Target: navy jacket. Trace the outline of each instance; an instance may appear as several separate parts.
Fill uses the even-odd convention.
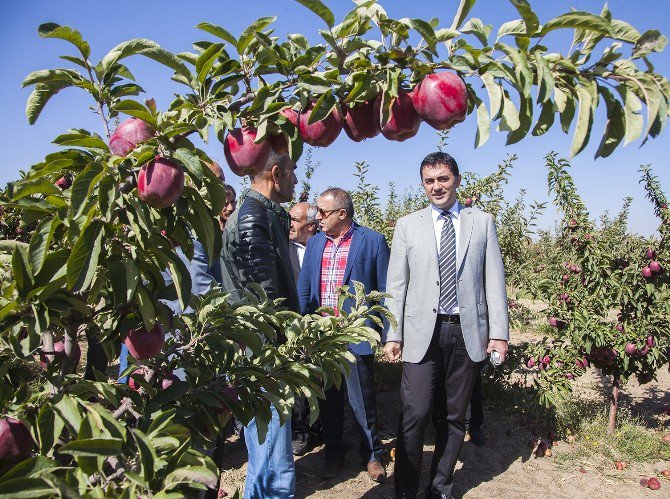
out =
[[[385,292],[386,286],[386,277],[389,260],[389,248],[383,235],[371,229],[354,224],[354,228],[342,285],[349,285],[352,293],[354,290],[352,281],[361,282],[365,287],[366,293],[374,290]],[[312,237],[308,241],[298,282],[298,295],[302,314],[313,313],[320,305],[321,267],[322,256],[326,245],[326,237],[324,233],[319,233]],[[360,355],[368,355],[373,353],[370,345],[367,341],[359,344],[351,344],[349,348],[353,352]],[[343,305],[343,311],[350,311],[353,303],[349,298]]]

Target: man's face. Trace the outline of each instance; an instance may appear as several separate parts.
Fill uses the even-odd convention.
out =
[[[346,225],[348,228],[349,221],[347,217],[345,209],[337,207],[336,202],[332,196],[320,196],[317,200],[317,217],[321,231],[332,237],[338,236]]]
[[[316,222],[307,222],[307,211],[308,203],[299,203],[294,205],[289,212],[291,219],[291,224],[289,236],[290,240],[304,244],[306,244],[307,240],[316,232]]]
[[[281,199],[281,202],[288,202],[292,200],[296,185],[298,181],[295,172],[297,166],[290,159],[286,159],[284,165],[278,165],[276,168],[277,173],[275,182],[277,193]]]
[[[226,203],[223,208],[221,212],[221,218],[225,223],[236,208],[237,204],[234,192],[230,188],[226,186]]]
[[[450,208],[456,200],[456,193],[461,181],[461,175],[454,176],[449,167],[444,164],[439,164],[434,166],[429,165],[424,168],[422,174],[422,184],[428,198],[433,205],[440,209],[445,210]]]

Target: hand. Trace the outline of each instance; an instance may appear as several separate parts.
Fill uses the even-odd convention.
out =
[[[488,341],[487,354],[490,354],[493,350],[497,351],[500,355],[501,363],[505,361],[508,348],[508,342],[505,340],[500,340],[492,339]]]
[[[401,342],[389,341],[384,344],[383,350],[387,357],[390,362],[396,362],[400,360],[401,356]]]

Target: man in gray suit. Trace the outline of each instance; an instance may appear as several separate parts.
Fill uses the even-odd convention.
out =
[[[397,497],[415,497],[418,489],[425,427],[432,411],[436,434],[435,449],[431,469],[428,497],[451,498],[454,469],[465,435],[465,415],[479,364],[495,350],[504,361],[509,337],[507,301],[503,265],[493,217],[477,209],[460,206],[456,195],[461,179],[456,161],[449,154],[438,152],[427,155],[421,163],[420,175],[430,206],[399,219],[395,228],[387,277],[387,306],[397,319],[397,328],[385,328],[384,350],[390,361],[403,360],[401,395],[403,404],[396,445],[395,486]]]
[[[289,237],[289,256],[293,272],[294,280],[297,286],[298,279],[302,265],[307,242],[317,231],[318,226],[317,213],[317,207],[306,202],[298,202],[289,211],[291,222]],[[292,412],[292,451],[295,456],[300,456],[306,453],[315,442],[317,436],[321,433],[319,420],[310,426],[310,410],[308,401],[306,397],[296,397]]]

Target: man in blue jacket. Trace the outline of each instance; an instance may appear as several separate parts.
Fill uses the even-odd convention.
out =
[[[389,258],[389,248],[383,235],[368,228],[360,226],[354,222],[354,206],[348,191],[332,187],[320,195],[317,201],[317,218],[322,231],[308,241],[298,282],[298,293],[302,314],[312,313],[320,306],[336,307],[339,299],[338,288],[346,284],[353,290],[353,281],[360,281],[368,292],[375,290],[384,292]],[[376,393],[374,383],[374,353],[368,341],[348,346],[356,359],[346,380],[349,401],[360,436],[359,451],[371,479],[378,482],[386,479],[386,473],[381,461],[382,447],[377,424]],[[321,402],[320,417],[322,423],[326,463],[320,474],[324,478],[331,478],[339,475],[343,465],[345,450],[342,440],[343,433],[344,403],[342,391],[333,386],[326,393],[326,400]],[[344,303],[343,311],[349,311],[353,305],[350,299]]]

